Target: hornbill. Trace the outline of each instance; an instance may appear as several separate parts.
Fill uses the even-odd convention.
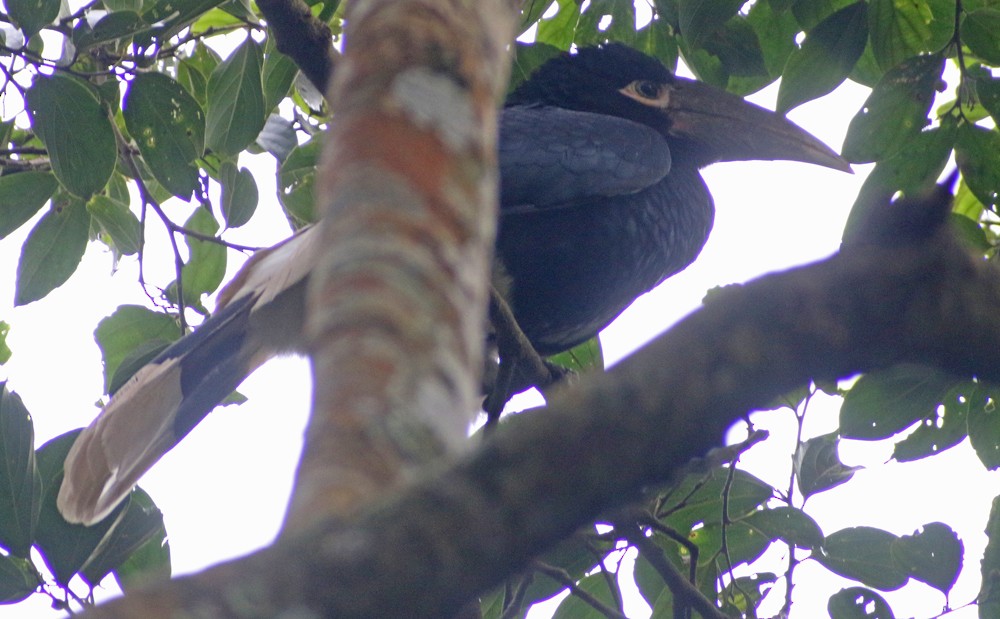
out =
[[[547,62],[508,97],[499,122],[500,214],[493,283],[511,306],[515,319],[541,354],[563,351],[596,335],[636,298],[693,261],[705,243],[715,215],[712,198],[697,170],[716,161],[786,158],[849,171],[847,163],[821,142],[780,116],[713,87],[676,76],[656,60],[621,44],[607,44],[562,55]],[[193,428],[254,369],[274,354],[300,349],[305,289],[319,237],[307,228],[277,246],[257,253],[219,296],[216,314],[138,371],[114,396],[94,422],[79,436],[68,455],[57,505],[67,521],[90,524],[103,519],[130,491],[139,477]]]

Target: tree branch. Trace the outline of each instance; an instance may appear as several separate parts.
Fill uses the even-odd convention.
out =
[[[278,51],[290,57],[317,89],[324,93],[328,90],[329,78],[340,54],[333,47],[331,30],[328,25],[313,15],[308,5],[301,0],[258,0],[257,5],[266,20],[269,29],[274,37]]]

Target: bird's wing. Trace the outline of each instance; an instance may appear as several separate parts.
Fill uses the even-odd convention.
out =
[[[568,110],[554,107],[516,106],[503,109],[499,129],[499,162],[501,183],[500,196],[502,214],[575,205],[582,200],[635,193],[659,181],[671,170],[670,150],[664,138],[656,131],[644,125],[613,116]]]
[[[285,242],[255,255],[220,295],[220,309],[193,332],[174,343],[132,377],[112,398],[94,421],[77,438],[66,459],[64,479],[58,497],[58,508],[69,522],[91,524],[105,518],[130,491],[140,477],[224,399],[258,366],[275,354],[299,346],[303,314],[306,279],[312,263],[311,250],[317,235],[306,230]]]

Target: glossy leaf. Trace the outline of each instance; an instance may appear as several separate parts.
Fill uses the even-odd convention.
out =
[[[996,123],[1000,117],[1000,79],[994,79],[990,74],[986,73],[985,75],[977,75],[975,82],[975,91],[979,102]]]
[[[793,464],[799,491],[805,498],[830,489],[847,482],[853,477],[853,473],[862,467],[850,467],[845,465],[840,461],[838,452],[839,438],[836,432],[812,438],[802,443]]]
[[[15,305],[24,305],[42,298],[67,281],[77,268],[86,248],[89,232],[90,218],[85,206],[81,201],[72,198],[63,204],[55,205],[42,217],[29,234],[23,246],[18,264],[15,292]]]
[[[293,221],[296,228],[315,220],[313,187],[316,173],[316,167],[322,147],[320,138],[313,139],[293,149],[287,158],[283,161],[278,170],[278,198],[288,217]]]
[[[28,558],[39,513],[41,497],[41,481],[35,461],[33,425],[31,416],[18,395],[8,390],[5,383],[0,383],[0,486],[3,490],[0,494],[0,546],[14,555],[23,558]]]
[[[687,531],[695,524],[701,522],[709,523],[722,521],[722,494],[727,484],[728,469],[717,469],[712,471],[708,477],[704,475],[689,475],[670,491],[669,497],[664,501],[664,511],[668,514],[665,519],[669,525],[679,531]],[[735,518],[751,512],[770,498],[774,492],[773,488],[758,478],[744,471],[737,469],[733,472],[733,480],[729,487],[728,508],[730,518]]]
[[[219,287],[225,275],[226,263],[226,249],[221,245],[187,236],[185,241],[189,249],[189,258],[182,270],[182,283],[185,301],[190,304],[199,302],[201,295],[213,292]],[[219,224],[207,208],[198,208],[185,224],[185,228],[209,236],[214,235],[218,232]]]
[[[581,372],[592,370],[604,371],[604,366],[603,352],[599,338],[595,337],[587,341],[561,353],[549,357],[548,361],[572,371]]]
[[[956,147],[956,161],[968,186],[981,203],[992,210],[997,210],[1000,205],[1000,133],[995,129],[989,130],[973,125],[963,124],[959,129]]]
[[[743,521],[727,524],[723,533],[724,526],[720,523],[711,523],[691,531],[688,535],[689,540],[696,544],[699,549],[699,565],[706,565],[715,562],[722,550],[724,534],[728,559],[735,565],[743,563],[750,563],[758,559],[771,544],[772,539],[758,529],[747,526]]]
[[[157,25],[156,39],[164,41],[172,37],[204,13],[227,0],[158,0],[147,10],[143,12],[143,19],[148,23]]]
[[[741,522],[764,533],[771,539],[780,539],[790,544],[803,548],[813,549],[819,546],[824,540],[823,534],[818,524],[802,510],[788,506],[779,506],[774,508],[755,511]]]
[[[576,27],[580,17],[580,4],[574,0],[556,0],[559,8],[557,13],[552,18],[539,20],[536,35],[536,42],[547,44],[564,51],[569,50],[573,43]]]
[[[737,13],[744,2],[740,0],[677,0],[678,21],[681,35],[690,46],[699,47]]]
[[[1000,496],[993,499],[985,530],[987,541],[983,554],[980,571],[981,581],[981,589],[977,598],[979,607],[980,617],[989,617],[1000,616]]]
[[[31,115],[33,128],[46,146],[55,175],[66,189],[75,195],[85,199],[104,188],[114,170],[117,154],[114,133],[108,116],[93,91],[75,78],[57,75],[36,78],[26,97],[27,108]]]
[[[298,144],[296,131],[292,122],[276,114],[271,114],[268,118],[264,127],[256,139],[256,143],[262,148],[274,156],[279,162],[283,162]]]
[[[110,238],[116,250],[125,255],[133,255],[139,251],[141,240],[141,225],[138,219],[125,204],[102,195],[93,197],[87,204],[87,210],[93,218]]]
[[[244,167],[239,169],[231,162],[225,161],[220,168],[219,174],[222,187],[222,208],[227,227],[232,228],[240,227],[249,221],[255,211],[258,204],[258,190],[256,182],[250,170]]]
[[[863,587],[850,587],[842,590],[830,597],[828,604],[828,611],[831,619],[896,619],[890,606],[882,597],[875,592]]]
[[[882,216],[879,210],[885,208],[886,201],[897,192],[912,195],[925,189],[936,182],[949,160],[956,140],[957,133],[955,123],[945,122],[939,127],[917,133],[905,143],[900,152],[879,162],[863,184],[845,225],[843,236],[845,242],[870,229],[872,219]]]
[[[954,531],[944,523],[937,522],[926,525],[913,535],[902,536],[892,544],[892,554],[896,561],[908,571],[911,577],[926,583],[947,595],[955,583],[962,568],[964,550],[964,546]]]
[[[904,145],[928,123],[927,117],[944,65],[943,58],[930,56],[919,56],[906,61],[886,73],[875,87],[862,109],[851,121],[842,151],[843,156],[852,163],[880,161],[901,152]]]
[[[981,8],[967,14],[961,24],[961,40],[978,57],[994,65],[1000,65],[1000,10],[993,8]]]
[[[208,107],[206,117],[206,146],[223,157],[233,157],[254,141],[264,125],[268,112],[265,108],[261,77],[262,51],[257,43],[248,37],[233,53],[214,70],[209,80],[207,90]]]
[[[938,52],[950,41],[954,22],[954,2],[949,0],[929,0],[920,2],[888,0],[869,0],[869,27],[874,55],[877,62],[885,71],[922,52]]]
[[[1000,414],[997,409],[1000,404],[1000,388],[984,384],[971,395],[969,404],[968,423],[968,430],[970,442],[977,456],[986,468],[990,470],[1000,468]]]
[[[808,33],[800,48],[791,53],[782,77],[777,102],[777,111],[783,114],[800,104],[825,95],[841,84],[851,71],[864,50],[868,38],[866,5],[859,1],[829,16]]]
[[[635,5],[633,0],[593,0],[587,4],[582,12],[576,28],[575,41],[577,45],[595,45],[610,40],[623,42],[630,45],[634,43],[636,35],[635,26]]]
[[[107,14],[91,27],[87,20],[81,20],[73,32],[73,41],[79,53],[97,46],[113,42],[131,39],[134,34],[145,30],[149,27],[137,12],[132,10],[124,10]],[[118,83],[111,81],[116,87]]]
[[[746,21],[750,25],[758,40],[761,54],[768,75],[775,78],[781,76],[789,57],[797,47],[795,41],[800,29],[796,21],[790,11],[776,9],[774,1],[760,1],[753,4],[746,17]]]
[[[880,590],[889,591],[902,587],[909,578],[907,571],[897,564],[893,558],[891,550],[893,545],[899,538],[889,532],[871,527],[863,526],[845,529],[829,535],[824,542],[822,552],[813,554],[813,558],[829,570],[844,577],[856,580]]]
[[[960,443],[968,435],[967,422],[969,410],[976,398],[971,392],[978,388],[977,384],[969,382],[960,384],[949,391],[942,400],[941,406],[937,408],[934,414],[924,419],[916,429],[895,445],[892,458],[901,462],[918,460],[941,452]]]
[[[855,3],[858,0],[796,0],[791,3],[791,11],[797,21],[804,30],[809,31],[819,23],[835,12],[842,9],[851,4]]]
[[[56,179],[50,172],[22,172],[0,176],[0,239],[5,237],[25,223],[45,204],[55,191],[58,186]]]
[[[4,321],[0,321],[0,365],[7,363],[10,359],[12,355],[12,352],[6,340],[10,331],[10,325]]]
[[[36,571],[30,560],[10,555],[0,555],[0,605],[17,603],[27,598],[35,592],[42,578]]]
[[[862,376],[845,396],[840,413],[840,433],[845,438],[876,440],[890,437],[923,419],[932,416],[948,391],[958,382],[954,376],[931,367],[911,364],[901,364],[887,369],[874,372]]]
[[[166,541],[166,533],[161,513],[146,492],[137,488],[132,491],[128,505],[118,524],[110,531],[100,547],[88,561],[80,572],[83,580],[93,586],[100,583],[106,575],[120,568],[141,548],[149,542],[162,546]],[[166,553],[166,579],[163,573],[164,566],[160,563],[149,565],[148,578],[162,581],[169,578],[169,552]],[[141,570],[132,572],[125,570],[129,575],[125,580],[134,584],[147,580]]]
[[[169,580],[171,574],[170,551],[169,543],[161,516],[159,526],[147,540],[130,554],[127,560],[117,566],[113,573],[123,591],[129,591],[145,585]],[[137,488],[131,497],[133,502],[137,502],[141,505],[152,505],[152,501],[148,497],[141,489]]]
[[[198,169],[190,163],[203,154],[205,135],[205,116],[200,106],[191,94],[177,82],[163,73],[141,73],[130,83],[124,99],[123,115],[127,129],[135,141],[149,169],[158,182],[174,195],[185,200],[189,199],[198,184]]]
[[[269,37],[265,48],[262,69],[262,82],[265,114],[273,112],[277,106],[288,94],[298,72],[298,68],[289,57],[277,51],[272,37]]]
[[[200,104],[204,108],[207,103],[207,89],[208,79],[222,60],[217,53],[199,41],[195,46],[192,54],[181,59],[178,64],[177,73],[177,79]]]
[[[63,464],[70,447],[81,430],[74,430],[49,441],[37,451],[38,466],[42,481],[43,493],[42,506],[36,534],[36,542],[48,567],[59,585],[65,587],[77,572],[84,566],[100,545],[106,534],[117,521],[128,502],[124,502],[105,519],[91,526],[71,524],[63,519],[56,505],[56,498],[63,475]]]
[[[135,305],[122,305],[110,316],[100,321],[94,335],[102,354],[104,369],[104,393],[114,393],[111,388],[112,382],[120,365],[136,348],[149,341],[170,342],[179,338],[180,332],[177,322],[172,316]]]
[[[31,38],[43,28],[54,22],[58,16],[61,5],[60,0],[4,0],[9,16],[17,26],[21,28],[26,39]]]

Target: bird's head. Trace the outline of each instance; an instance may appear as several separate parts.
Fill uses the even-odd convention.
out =
[[[609,43],[564,54],[545,63],[508,97],[507,105],[545,105],[621,117],[650,126],[665,136],[675,152],[675,162],[682,159],[702,167],[720,161],[765,160],[787,160],[807,162],[845,171],[851,170],[849,164],[830,148],[783,116],[745,101],[740,97],[700,82],[676,76],[657,60],[625,45]]]

